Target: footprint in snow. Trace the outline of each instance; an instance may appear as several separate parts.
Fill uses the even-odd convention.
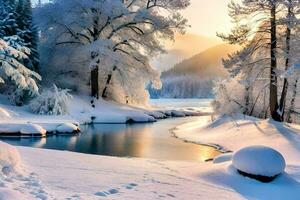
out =
[[[106,196],[114,194],[119,193],[119,190],[115,189],[111,189],[107,191],[98,192],[93,195],[99,196],[106,197]]]
[[[132,189],[137,186],[138,186],[138,185],[134,183],[131,183],[125,186],[127,190],[128,189]]]

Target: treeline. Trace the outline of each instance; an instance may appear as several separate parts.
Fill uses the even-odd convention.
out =
[[[0,0],[0,59],[1,77],[0,92],[11,97],[16,105],[22,105],[35,97],[39,97],[38,104],[52,102],[50,92],[56,91],[52,98],[62,95],[65,100],[67,90],[61,90],[52,84],[54,84],[62,88],[68,88],[80,95],[90,95],[92,106],[94,100],[101,98],[129,104],[145,104],[150,97],[146,88],[149,83],[156,88],[161,87],[160,74],[151,66],[149,61],[152,57],[165,52],[162,40],[173,40],[176,32],[183,33],[188,26],[187,21],[182,15],[180,11],[188,7],[190,3],[189,0],[121,0],[112,1],[108,0],[54,0],[44,4],[39,3],[33,10],[30,0]],[[47,106],[43,106],[42,112],[44,113]]]
[[[212,79],[207,79],[199,78],[199,76],[185,75],[187,76],[167,77],[162,78],[162,88],[160,90],[149,87],[149,91],[151,98],[179,98],[183,99],[188,98],[213,98],[213,90],[214,80]]]

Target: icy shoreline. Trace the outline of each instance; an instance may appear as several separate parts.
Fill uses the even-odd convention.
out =
[[[68,101],[68,106],[69,114],[67,115],[58,116],[40,115],[32,114],[27,106],[21,107],[12,106],[8,104],[0,104],[0,115],[1,119],[0,126],[0,136],[44,137],[48,134],[70,133],[72,134],[80,132],[79,125],[90,124],[115,124],[138,123],[151,123],[161,119],[176,117],[181,117],[205,115],[208,113],[200,111],[196,108],[154,108],[150,107],[144,108],[138,108],[105,101],[101,99],[94,102],[95,107],[93,108],[90,104],[88,97],[84,97],[74,96],[74,98]]]

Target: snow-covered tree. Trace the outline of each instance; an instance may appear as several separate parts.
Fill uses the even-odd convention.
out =
[[[161,41],[167,39],[174,39],[174,33],[177,31],[183,32],[186,27],[187,22],[182,16],[179,11],[185,8],[189,5],[189,0],[134,0],[122,1],[116,0],[112,1],[106,0],[81,0],[77,1],[67,0],[54,0],[53,2],[38,8],[36,13],[37,15],[38,23],[42,30],[42,39],[44,52],[49,52],[50,49],[54,53],[43,58],[44,62],[51,64],[51,68],[46,65],[43,73],[52,74],[56,76],[61,74],[66,75],[77,80],[75,85],[81,87],[88,82],[90,86],[92,96],[96,98],[100,96],[104,98],[116,100],[123,103],[144,103],[148,96],[146,89],[147,83],[152,82],[156,86],[160,86],[159,81],[159,73],[152,68],[149,63],[149,58],[165,51]],[[60,70],[51,71],[53,67]]]
[[[17,105],[21,105],[25,101],[27,97],[31,97],[38,94],[38,88],[36,80],[41,80],[41,77],[36,73],[27,68],[20,61],[27,58],[27,54],[30,53],[28,48],[19,45],[16,41],[18,41],[18,35],[13,37],[5,37],[4,40],[0,38],[0,80],[1,84],[6,86],[7,88],[11,88],[10,82],[14,85],[11,90],[7,89],[5,91],[6,93],[13,92],[12,96],[13,100]]]
[[[272,0],[260,1],[244,0],[240,3],[233,3],[229,4],[230,11],[229,13],[233,20],[236,24],[236,28],[231,31],[229,35],[219,34],[219,36],[230,43],[239,44],[244,48],[228,57],[230,58],[223,61],[224,65],[230,73],[232,78],[237,80],[239,84],[244,86],[244,99],[237,99],[242,108],[241,109],[244,114],[262,117],[270,116],[274,119],[280,121],[284,121],[284,114],[288,90],[288,77],[284,77],[281,82],[281,75],[299,56],[299,19],[297,19],[300,4],[298,0]],[[282,87],[281,94],[279,92]]]
[[[31,0],[19,0],[16,7],[17,16],[16,20],[18,27],[18,33],[19,37],[23,39],[24,43],[25,46],[30,49],[29,61],[30,61],[27,65],[27,67],[29,67],[37,72],[38,72],[39,60],[39,55],[37,49],[38,43],[38,39],[37,28],[34,26],[32,16],[32,7]]]
[[[16,18],[17,14],[15,10],[16,2],[13,0],[0,0],[0,38],[7,36],[17,35],[18,27]]]

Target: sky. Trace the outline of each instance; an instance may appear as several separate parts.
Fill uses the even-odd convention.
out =
[[[216,32],[228,32],[232,26],[229,17],[227,13],[227,5],[231,0],[191,0],[191,5],[188,9],[183,12],[184,16],[189,20],[189,24],[192,26],[188,31],[189,33],[216,38]]]
[[[192,27],[188,31],[189,33],[216,38],[216,32],[228,32],[231,26],[230,19],[227,13],[227,5],[231,0],[191,0],[191,6],[183,12],[184,16],[189,20],[189,24]],[[34,3],[38,2],[38,0],[33,0]],[[42,0],[42,2],[46,2],[49,0]]]

